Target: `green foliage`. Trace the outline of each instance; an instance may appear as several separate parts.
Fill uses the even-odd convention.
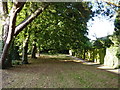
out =
[[[95,41],[93,46],[96,48],[101,49],[99,48],[103,48],[103,45],[101,41],[99,40],[97,40]]]
[[[58,51],[56,50],[50,50],[49,49],[48,54],[57,54]]]
[[[82,2],[78,3],[52,3],[47,10],[46,10],[37,18],[26,28],[29,32],[30,34],[30,38],[29,45],[30,45],[29,49],[31,49],[32,43],[34,39],[37,39],[36,43],[40,50],[41,49],[61,50],[70,49],[77,49],[83,47],[89,39],[86,37],[87,33],[87,26],[86,22],[89,20],[91,11],[89,7],[88,8],[88,3],[85,3]],[[19,21],[18,22],[22,21],[22,17],[23,19],[27,16],[25,16],[26,10],[31,12],[26,14],[29,15],[36,8],[37,8],[40,3],[36,4],[38,3],[27,3],[21,12],[18,17]],[[25,32],[21,32],[17,37],[16,42],[20,42],[18,43],[17,43],[19,46],[23,45],[20,43],[23,41],[24,37],[24,33],[28,34]],[[32,7],[34,4],[37,6]],[[49,51],[52,52],[54,51]]]
[[[109,38],[109,36],[101,38],[99,38],[95,41],[93,45],[94,47],[99,49],[102,48],[108,48],[112,45],[114,44]]]
[[[112,19],[114,16],[116,12],[115,13],[116,6],[112,5],[111,6],[107,4],[109,3],[102,1],[95,1],[97,2],[93,3],[93,6],[95,6],[95,9],[91,10],[93,11],[92,16],[94,17],[98,16],[96,17],[102,17],[100,16],[107,18],[107,20],[112,20]]]
[[[117,57],[120,61],[120,47],[119,47],[116,54]]]
[[[19,61],[14,60],[16,61],[12,61],[12,65],[20,65],[22,63]]]
[[[117,38],[117,46],[119,47],[117,51],[116,55],[120,61],[120,7],[118,10],[118,16],[117,14],[116,19],[114,23],[115,27],[115,31],[113,36],[116,38]],[[120,1],[119,4],[120,6]]]

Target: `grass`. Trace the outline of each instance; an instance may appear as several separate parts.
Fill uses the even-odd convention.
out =
[[[118,88],[118,75],[116,74],[111,73],[104,70],[97,69],[96,66],[94,66],[84,65],[79,62],[74,62],[72,58],[68,57],[65,55],[42,55],[37,59],[31,59],[29,60],[30,64],[26,65],[19,65],[9,69],[5,70],[3,70],[3,87],[6,88]]]

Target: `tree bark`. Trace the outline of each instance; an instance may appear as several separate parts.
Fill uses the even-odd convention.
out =
[[[36,55],[37,48],[36,43],[36,38],[33,43],[32,53],[31,54],[31,58],[37,59],[35,58],[37,58]]]
[[[0,58],[1,58],[3,47],[3,39],[2,37],[3,33],[2,35],[3,31],[2,21],[0,17]],[[0,66],[0,68],[1,68],[1,67]]]
[[[14,1],[13,4],[14,4],[11,10],[9,15],[8,16],[8,21],[7,19],[8,23],[8,28],[6,29],[7,33],[5,36],[4,44],[3,51],[1,56],[0,65],[2,65],[2,69],[3,68],[7,67],[5,66],[6,56],[7,58],[9,48],[12,40],[15,35],[16,37],[19,33],[20,32],[30,23],[40,14],[50,5],[48,4],[44,6],[46,7],[40,8],[39,8],[31,15],[17,26],[16,25],[16,21],[17,13],[19,13],[22,9],[25,3],[26,2],[20,2],[13,0]],[[0,6],[3,7],[2,9],[6,6]]]
[[[84,61],[86,58],[86,50],[84,48],[83,57]]]
[[[26,37],[25,41],[23,42],[23,46],[22,59],[22,64],[28,64],[28,56],[27,58],[28,53],[27,55],[28,47],[29,37],[30,36]]]
[[[1,2],[1,7],[2,5],[1,10],[2,19],[3,23],[2,22],[3,26],[3,38],[4,44],[7,38],[9,25],[9,17],[7,17],[8,15],[8,11],[7,2]]]
[[[28,46],[30,35],[30,33],[26,31],[29,31],[27,29],[29,28],[26,28],[25,33],[24,31],[24,36],[25,40],[23,41],[23,45],[22,58],[22,64],[28,64],[28,52],[27,54],[28,50]],[[28,35],[25,34],[28,33]],[[26,13],[26,15],[27,15],[27,14]]]
[[[15,28],[16,22],[17,13],[21,10],[24,5],[24,3],[22,2],[15,2],[10,12],[9,17],[9,28],[7,29],[8,33],[9,34],[5,37],[7,37],[5,41],[4,40],[4,45],[3,52],[1,56],[1,61],[0,62],[2,66],[2,68],[6,68],[7,66],[6,64],[5,66],[6,56],[7,58],[9,48],[14,35]],[[4,7],[4,6],[3,5],[3,7]]]
[[[40,45],[39,43],[38,49],[39,49],[38,55],[40,58]]]
[[[7,56],[5,63],[5,65],[8,65],[4,67],[8,67],[6,68],[11,67],[12,67],[12,59],[15,59],[13,58],[14,50],[14,39],[13,39],[10,46],[10,49]]]
[[[47,4],[42,8],[38,8],[34,13],[29,16],[16,27],[15,30],[14,34],[15,36],[19,34],[26,26],[30,23],[39,15],[50,5],[48,4]]]

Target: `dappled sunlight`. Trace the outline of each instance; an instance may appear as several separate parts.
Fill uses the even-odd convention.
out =
[[[93,62],[85,61],[78,58],[72,56],[73,59],[77,58],[75,59],[77,60],[71,60],[74,62],[75,61],[76,62],[80,62],[84,65],[92,66],[96,66],[97,69],[100,69],[108,71],[113,73],[120,74],[120,69],[116,69],[113,67],[106,66],[102,64]]]
[[[61,88],[118,88],[118,78],[120,67],[118,62],[120,58],[119,46],[120,42],[119,35],[120,37],[119,16],[119,10],[118,6],[101,1],[97,0],[97,1],[84,2],[80,1],[79,3],[75,2],[60,2],[62,3],[57,2],[53,3],[31,2],[30,3],[25,0],[25,2],[20,2],[18,0],[14,3],[8,2],[6,3],[0,2],[0,7],[2,7],[0,11],[0,28],[0,47],[1,65],[2,73],[0,69],[0,74],[2,74],[0,78],[2,82],[0,82],[0,88],[16,88]],[[107,64],[109,66],[103,66]]]
[[[59,61],[66,62],[73,62],[82,63],[82,61],[80,60],[61,60]]]
[[[106,70],[112,72],[119,74],[120,74],[120,69],[115,69],[113,70]]]
[[[87,62],[88,63],[85,62],[82,64],[87,65],[101,65],[99,63]]]
[[[112,67],[110,67],[102,65],[99,67],[96,68],[103,69],[107,69],[105,70],[110,69],[115,69]]]
[[[118,74],[120,74],[120,69],[114,69],[114,67],[111,67],[102,65],[96,68],[101,69],[103,69],[110,72]]]
[[[77,65],[77,64],[80,65],[78,64],[82,65],[91,66],[95,66],[96,69],[99,69],[109,71],[113,73],[119,74],[120,72],[118,72],[118,69],[115,69],[112,67],[105,66],[99,63],[91,62],[83,60],[80,59],[73,56],[69,56],[64,54],[58,55],[53,55],[53,58],[52,55],[46,55],[42,54],[40,57],[39,56],[37,60],[30,59],[30,62],[33,64],[61,64],[62,65],[63,64],[72,65],[73,63]]]
[[[32,63],[30,64],[24,65],[20,65],[16,67],[6,70],[3,71],[3,83],[2,83],[4,88],[29,88],[45,88],[43,87],[50,88],[63,88],[61,87],[70,88],[84,88],[88,87],[93,88],[102,88],[109,87],[109,88],[113,87],[117,87],[118,81],[117,83],[118,77],[117,79],[117,74],[110,73],[103,70],[101,70],[97,69],[95,66],[85,64],[87,65],[82,64],[83,60],[75,60],[74,58],[70,57],[66,57],[66,55],[62,56],[58,56],[50,57],[46,55],[42,55],[36,59],[30,59],[28,60]],[[101,79],[102,78],[104,79]],[[109,82],[111,83],[108,83]]]
[[[95,68],[99,69],[109,71],[113,73],[120,74],[120,69],[116,69],[113,67],[111,67],[99,64],[100,63],[88,62],[85,62],[81,64],[88,65],[92,66],[90,65],[94,66],[98,66]]]

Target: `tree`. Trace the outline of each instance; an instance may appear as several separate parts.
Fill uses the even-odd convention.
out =
[[[20,15],[20,10],[21,12],[26,4],[26,2],[21,2],[15,1],[13,0],[12,4],[11,2],[11,10],[8,10],[8,2],[1,2],[3,9],[2,13],[7,13],[6,14],[6,18],[5,15],[5,14],[2,15],[2,19],[4,16],[5,18],[4,28],[3,31],[7,33],[4,33],[4,45],[3,52],[1,57],[1,61],[3,68],[7,67],[5,65],[6,57],[8,53],[10,45],[14,37],[15,39],[19,33],[24,30],[25,30],[26,26],[29,24],[40,14],[46,9],[46,11],[43,16],[41,19],[42,23],[44,22],[43,26],[42,26],[45,31],[41,30],[42,33],[42,31],[44,32],[43,37],[48,38],[47,35],[50,35],[50,39],[46,40],[48,41],[43,40],[45,44],[43,45],[50,48],[52,45],[52,49],[60,49],[62,44],[62,50],[65,45],[66,45],[66,48],[70,47],[74,49],[74,47],[82,42],[83,44],[83,42],[81,38],[87,37],[84,35],[87,34],[86,27],[87,26],[86,23],[90,17],[90,12],[91,14],[90,8],[88,8],[88,4],[86,3],[52,3],[54,4],[48,3],[28,3],[31,4],[31,7],[27,6],[32,13],[29,13],[27,18],[25,17],[23,17],[23,19],[16,18]],[[51,21],[51,17],[47,17],[49,18],[50,21],[49,21],[45,19],[47,16],[45,17],[44,15],[48,15],[48,14],[53,17],[53,16],[57,17],[53,20],[53,18]],[[24,50],[27,51],[27,49],[28,48],[24,47]],[[57,33],[56,31],[54,32],[55,29],[58,29]],[[27,43],[24,45],[28,47]],[[48,5],[50,9],[47,9]],[[42,21],[43,17],[46,21],[43,20]],[[55,25],[53,25],[49,24],[51,23]],[[24,40],[27,42],[28,42],[28,40]],[[26,33],[25,36],[27,39]],[[59,39],[58,41],[57,39],[58,37]],[[71,40],[67,40],[68,38]],[[66,31],[69,30],[70,32]],[[67,42],[66,44],[65,39]],[[39,31],[38,29],[37,33]],[[9,12],[9,17],[8,15]],[[39,19],[38,21],[40,21]],[[75,40],[75,44],[74,42]],[[4,4],[6,5],[3,5]],[[57,35],[57,38],[56,37]]]
[[[5,68],[6,67],[5,63],[7,54],[8,54],[8,51],[13,38],[13,37],[18,35],[19,33],[20,32],[30,23],[41,13],[50,5],[47,3],[43,4],[43,7],[37,7],[39,8],[35,11],[29,16],[25,19],[18,25],[16,27],[16,19],[18,14],[22,9],[24,5],[26,2],[19,2],[16,0],[15,1],[13,0],[13,4],[11,9],[10,12],[8,12],[8,7],[8,6],[7,2],[0,2],[2,7],[2,12],[3,16],[2,14],[2,19],[6,20],[4,23],[3,27],[4,27],[3,31],[5,32],[9,32],[8,33],[4,33],[4,38],[5,36],[4,43],[3,52],[1,56],[1,62],[0,62],[2,66],[2,68]],[[9,17],[8,14],[8,13],[9,13]]]
[[[45,23],[46,24],[40,27],[42,27],[41,34],[39,34],[42,38],[40,39],[42,43],[41,47],[43,47],[47,49],[56,50],[56,51],[59,50],[68,49],[66,50],[78,48],[83,45],[80,43],[85,42],[84,39],[85,37],[86,39],[87,30],[86,26],[87,27],[86,23],[90,17],[90,8],[88,8],[86,3],[62,3],[62,6],[61,3],[56,3],[58,4],[53,4],[55,5],[54,9],[48,10],[48,11],[43,13],[43,14],[46,13],[44,16],[46,18],[42,18],[42,16],[41,15],[42,20],[39,20],[43,23]],[[84,7],[81,9],[77,9],[79,8],[78,6]],[[87,15],[84,15],[84,11],[86,11]],[[61,9],[59,8],[64,7]],[[63,12],[65,13],[62,13]],[[43,20],[45,21],[42,21]],[[46,26],[48,27],[45,27]]]
[[[120,58],[120,8],[118,8],[118,10],[116,18],[114,23],[115,25],[115,30],[114,35],[117,39],[117,43],[118,47],[119,47],[117,52],[116,55],[118,58],[119,60]],[[120,5],[120,1],[119,4]],[[119,7],[120,7],[120,6],[119,6]]]

